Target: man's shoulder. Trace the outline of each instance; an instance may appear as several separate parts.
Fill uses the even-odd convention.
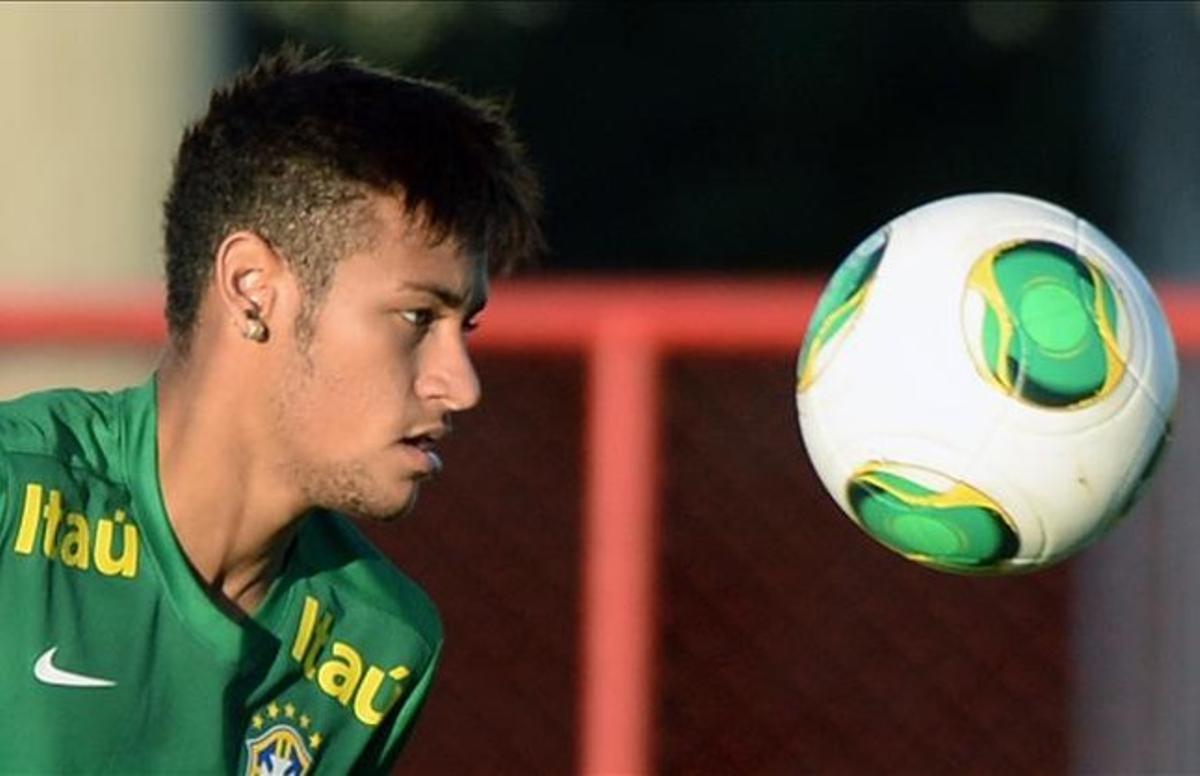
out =
[[[354,525],[351,519],[337,513],[322,512],[309,516],[299,538],[298,554],[313,583],[333,588],[344,608],[369,609],[374,616],[400,621],[420,634],[431,648],[436,648],[443,641],[442,623],[435,604],[418,583],[404,573]]]
[[[45,456],[57,459],[67,465],[97,465],[119,439],[116,408],[117,394],[70,388],[61,388],[27,394],[20,397],[0,402],[0,452],[9,455]]]

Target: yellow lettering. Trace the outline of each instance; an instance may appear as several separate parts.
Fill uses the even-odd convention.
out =
[[[122,510],[117,510],[112,519],[101,519],[98,526],[95,547],[95,564],[98,571],[108,576],[119,575],[128,578],[136,577],[138,564],[139,538],[136,526],[131,523],[125,523],[126,515]],[[113,532],[116,524],[122,524],[122,552],[119,558],[112,556]]]
[[[306,595],[291,649],[291,657],[302,665],[304,676],[315,683],[322,692],[346,707],[352,707],[357,719],[367,726],[377,726],[403,694],[403,681],[412,674],[406,665],[396,665],[386,672],[379,666],[367,664],[360,652],[352,645],[332,638],[334,619],[331,613],[323,611],[320,599]],[[321,655],[328,644],[329,656],[321,661]],[[388,679],[392,679],[390,691],[383,688]]]
[[[60,556],[64,565],[82,570],[89,569],[90,537],[89,525],[84,516],[77,513],[66,514],[67,531],[63,538],[60,549]]]
[[[41,537],[41,552],[50,560],[58,559],[67,567],[85,571],[94,563],[97,570],[108,576],[135,577],[138,571],[140,538],[136,525],[129,521],[125,510],[117,509],[111,519],[100,519],[95,537],[92,536],[92,527],[84,514],[77,512],[65,512],[62,492],[36,483],[27,483],[24,503],[14,547],[16,553],[28,555],[33,553],[44,520],[44,533]],[[114,555],[114,539],[120,539],[121,551],[119,557]],[[114,537],[116,526],[120,526],[120,537]]]
[[[297,631],[291,654],[297,662],[303,661],[312,637],[313,631],[320,608],[319,602],[311,596],[306,596],[300,622]]]
[[[29,483],[26,488],[25,501],[19,529],[14,548],[15,552],[27,555],[31,553],[36,540],[42,506],[43,487],[35,483]]]
[[[320,620],[316,627],[311,646],[304,660],[304,673],[307,678],[313,679],[316,671],[315,662],[317,657],[330,638],[333,619],[331,614],[326,613]]]
[[[385,678],[384,672],[378,666],[370,666],[355,696],[354,713],[360,721],[369,726],[376,726],[391,707],[400,697],[400,689],[397,687],[382,709],[377,710],[374,706],[374,701]]]
[[[43,554],[48,558],[55,559],[57,548],[58,532],[63,515],[62,504],[62,495],[60,491],[51,488],[49,495],[48,502],[43,511],[46,522],[46,528],[43,540]]]
[[[354,648],[338,640],[332,644],[332,657],[321,665],[317,679],[319,687],[327,694],[339,701],[343,706],[348,705],[362,676],[362,658]]]

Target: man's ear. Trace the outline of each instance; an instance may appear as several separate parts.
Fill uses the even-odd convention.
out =
[[[248,320],[269,321],[279,302],[283,284],[288,274],[288,269],[282,257],[261,236],[249,231],[238,231],[227,235],[218,248],[215,260],[215,281],[219,298],[227,318],[241,331]]]

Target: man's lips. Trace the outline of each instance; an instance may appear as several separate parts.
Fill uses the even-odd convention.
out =
[[[428,433],[402,438],[401,443],[411,450],[422,463],[422,467],[428,474],[435,475],[443,469],[443,463],[441,458],[434,448],[440,434]]]

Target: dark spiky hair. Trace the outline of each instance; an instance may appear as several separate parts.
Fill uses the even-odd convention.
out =
[[[308,310],[319,303],[339,259],[369,244],[375,233],[368,213],[371,193],[398,195],[408,215],[419,217],[432,242],[453,238],[466,250],[484,257],[492,271],[507,271],[542,249],[539,187],[502,109],[493,103],[466,97],[449,86],[397,75],[325,53],[312,55],[293,45],[262,58],[212,94],[207,114],[185,131],[164,208],[168,324],[174,346],[185,353],[220,244],[231,232],[248,229],[278,248],[303,283]]]

